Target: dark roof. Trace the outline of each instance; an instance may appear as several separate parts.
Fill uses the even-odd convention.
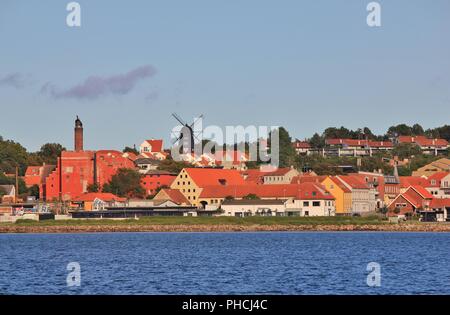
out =
[[[136,165],[141,164],[159,164],[157,165],[161,164],[161,161],[159,160],[148,158],[139,158],[134,161],[134,162]]]
[[[144,174],[147,175],[172,175],[176,176],[177,175],[176,173],[163,170],[149,170]]]

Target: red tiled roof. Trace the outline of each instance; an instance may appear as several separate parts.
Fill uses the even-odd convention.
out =
[[[137,159],[137,155],[135,153],[131,152],[127,152],[123,154],[123,157],[130,159],[131,161],[135,161]]]
[[[411,186],[417,186],[428,187],[429,185],[429,180],[423,177],[413,176],[401,176],[400,179],[400,187],[403,188],[407,188]]]
[[[430,139],[424,136],[399,136],[397,140],[401,143],[415,143],[421,146],[426,147],[447,147],[449,144],[447,140],[443,139]]]
[[[126,198],[122,198],[115,195],[111,193],[85,193],[73,199],[73,201],[78,202],[90,201],[94,201],[95,199],[99,199],[106,202],[113,201],[118,201],[122,202],[126,200]]]
[[[202,168],[185,168],[185,170],[194,182],[200,187],[215,185],[242,185],[246,184],[246,183],[237,170],[222,169]]]
[[[184,203],[185,204],[190,204],[190,203],[186,198],[179,190],[175,189],[163,189],[160,191],[162,191],[168,195],[171,201],[172,201],[179,205]]]
[[[410,187],[413,189],[423,197],[423,198],[428,199],[432,199],[433,197],[430,192],[423,187],[422,186],[414,185]]]
[[[430,208],[435,209],[440,209],[445,207],[446,208],[450,208],[450,198],[435,198],[431,201]]]
[[[351,191],[346,185],[335,176],[330,176],[330,178],[333,182],[335,184],[339,187],[346,193],[350,193]]]
[[[390,148],[394,146],[392,142],[390,141],[373,141],[369,140],[347,139],[326,139],[326,143],[329,145],[336,145],[357,146],[362,146],[375,148],[378,147],[383,147]]]
[[[200,198],[223,198],[230,196],[237,198],[242,198],[250,194],[254,194],[261,198],[283,198],[294,197],[301,200],[321,200],[325,199],[330,201],[335,199],[322,185],[313,183],[304,183],[302,184],[290,184],[256,185],[257,184],[241,186],[205,186],[200,195]]]
[[[294,148],[299,149],[307,149],[311,148],[311,145],[306,141],[302,141],[298,140],[293,143]]]
[[[263,176],[264,172],[263,172],[258,169],[247,169],[249,170],[242,171],[240,172],[246,182],[250,182],[258,184],[263,184]]]
[[[450,172],[441,171],[443,172],[438,172],[433,174],[428,177],[428,180],[433,180],[440,181],[447,176],[450,175]]]
[[[40,167],[42,166],[28,166],[26,170],[25,176],[35,176],[40,174]]]
[[[163,140],[158,140],[153,139],[149,140],[146,140],[146,142],[150,144],[152,148],[152,152],[162,152],[163,150]]]
[[[368,189],[370,188],[367,183],[363,180],[356,176],[348,175],[344,176],[337,176],[337,178],[344,182],[348,185],[353,189]]]

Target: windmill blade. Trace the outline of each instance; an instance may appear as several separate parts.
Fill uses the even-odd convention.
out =
[[[172,140],[172,145],[176,143],[182,139],[183,137],[183,136],[180,132],[180,134],[173,142]]]
[[[178,122],[184,126],[187,124],[175,113],[172,113],[172,115]]]
[[[198,117],[197,117],[191,125],[190,127],[193,128],[197,122],[199,120],[203,118],[203,114],[202,114]]]

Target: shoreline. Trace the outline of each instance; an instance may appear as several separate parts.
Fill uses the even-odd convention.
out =
[[[439,224],[433,223],[431,224],[385,224],[373,225],[369,224],[357,225],[352,224],[334,225],[277,225],[264,225],[254,224],[250,225],[228,224],[204,225],[206,224],[179,224],[169,225],[159,224],[137,225],[66,225],[34,226],[12,225],[0,226],[0,234],[38,234],[75,233],[112,233],[116,232],[120,233],[153,232],[353,232],[450,232],[450,224]]]

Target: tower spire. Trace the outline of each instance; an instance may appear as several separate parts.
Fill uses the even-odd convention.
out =
[[[77,114],[75,122],[74,135],[74,150],[77,152],[83,151],[83,125]]]

